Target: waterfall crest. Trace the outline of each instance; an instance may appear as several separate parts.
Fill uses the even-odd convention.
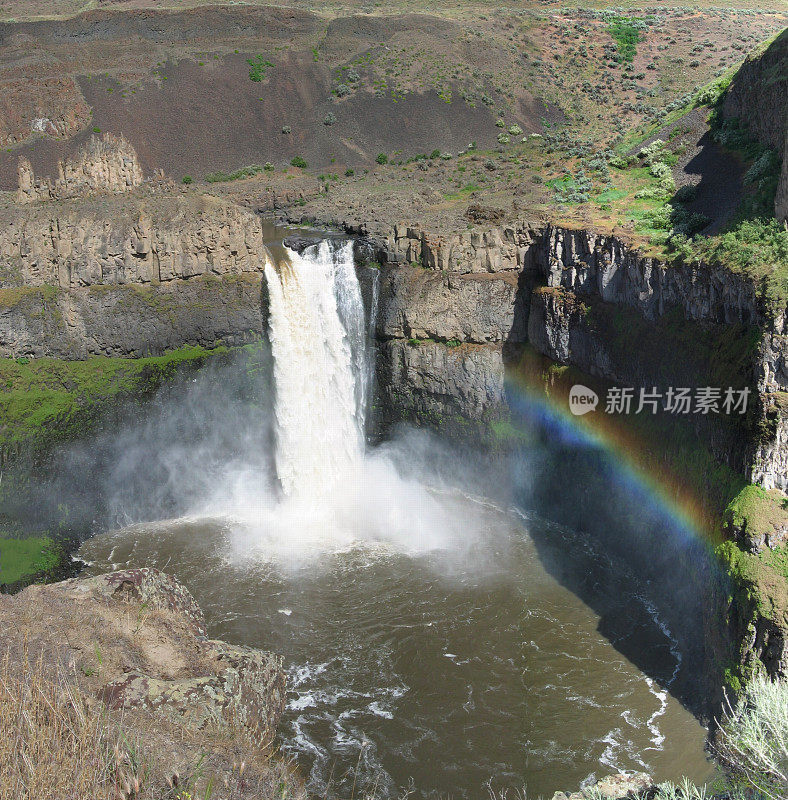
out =
[[[365,412],[367,388],[366,335],[362,297],[354,267],[352,243],[333,245],[324,240],[319,246],[308,248],[303,255],[288,250],[289,260],[282,260],[277,269],[268,258],[264,269],[269,290],[269,332],[274,362],[276,444],[275,460],[279,481],[285,496],[326,494],[338,480],[347,479],[359,468],[363,458]]]

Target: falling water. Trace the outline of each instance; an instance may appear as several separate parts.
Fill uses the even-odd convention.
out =
[[[265,268],[270,300],[269,332],[274,362],[277,473],[283,492],[289,496],[329,492],[338,479],[354,474],[361,463],[363,452],[364,413],[366,402],[366,368],[364,312],[360,289],[354,268],[352,243],[334,246],[325,241],[301,255],[291,251],[276,269],[269,261]]]

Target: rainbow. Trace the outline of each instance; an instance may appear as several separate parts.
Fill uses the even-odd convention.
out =
[[[543,376],[535,376],[532,371],[516,368],[507,369],[506,394],[515,429],[535,428],[564,446],[580,448],[598,448],[611,457],[616,482],[623,486],[631,496],[659,517],[666,520],[678,535],[689,540],[702,542],[710,552],[722,540],[716,519],[719,515],[710,509],[708,499],[692,488],[685,478],[653,456],[653,446],[644,435],[621,417],[598,410],[577,417],[569,411],[568,388],[559,384],[549,393]],[[592,379],[584,377],[586,386]]]

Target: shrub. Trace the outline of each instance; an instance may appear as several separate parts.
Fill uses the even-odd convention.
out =
[[[236,180],[250,177],[260,173],[265,168],[260,165],[249,165],[231,173],[227,173],[219,171],[206,174],[205,179],[208,183],[224,182]]]
[[[329,112],[325,117],[323,121],[323,125],[329,126],[333,125],[336,121],[336,117],[333,112]]]
[[[760,674],[750,682],[735,708],[729,707],[726,711],[715,742],[716,751],[733,782],[741,787],[753,788],[767,798],[783,798],[788,796],[788,684],[782,681],[771,681]]]
[[[193,182],[193,178],[192,177],[188,175],[184,175],[182,179],[182,183],[187,185],[192,183]]]
[[[672,171],[669,165],[661,161],[656,161],[651,166],[649,171],[652,176],[658,179],[660,187],[666,191],[671,192],[675,191],[675,182],[672,175]]]
[[[388,163],[388,157],[386,153],[379,153],[376,158],[376,162],[381,165],[384,165]]]
[[[300,156],[296,156],[291,159],[290,163],[292,166],[304,169],[308,167],[308,164],[304,158]]]
[[[441,153],[442,152],[438,149],[434,149],[431,153],[429,157],[431,159],[436,159],[440,157]]]
[[[347,84],[341,83],[334,89],[335,93],[338,97],[342,97],[346,96],[351,92],[350,88]]]
[[[646,163],[650,165],[657,161],[662,159],[667,144],[661,139],[655,139],[652,143],[644,147],[639,151],[638,156],[646,161]]]
[[[442,152],[441,154],[440,152],[440,158],[443,160],[451,160],[454,156],[450,153],[446,152]]]
[[[519,125],[515,124],[510,126],[507,132],[512,135],[521,135],[523,132],[522,128]]]
[[[763,179],[778,174],[780,166],[780,159],[774,151],[770,150],[765,150],[761,155],[749,168],[743,177],[744,182],[748,184],[754,184]]]
[[[352,168],[347,168],[344,173],[346,177],[350,177],[354,175],[354,169]]]
[[[497,141],[501,144],[506,144],[510,142],[510,137],[505,133],[500,133],[497,138]]]
[[[284,125],[281,130],[282,134],[290,134],[291,132],[291,127],[288,125]]]
[[[495,123],[496,127],[502,128],[506,127],[505,126],[504,120],[499,118]]]
[[[356,83],[361,79],[358,73],[355,69],[351,69],[347,71],[345,76],[346,80],[352,83]]]
[[[632,62],[636,53],[637,48],[636,45],[643,39],[642,32],[645,27],[645,23],[641,20],[618,17],[613,19],[608,28],[609,33],[616,42],[618,51],[618,60],[622,62]]]
[[[266,172],[270,172],[274,170],[274,164],[270,162],[266,162],[263,167]]]
[[[675,201],[681,203],[689,203],[693,201],[697,194],[697,186],[689,184],[679,188],[676,192],[674,198]]]
[[[266,78],[267,69],[274,66],[273,62],[266,60],[264,60],[262,54],[246,60],[250,67],[249,74],[249,79],[255,82],[260,82]]]

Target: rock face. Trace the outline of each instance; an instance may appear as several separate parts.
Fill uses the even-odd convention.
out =
[[[52,62],[44,59],[30,58],[14,63],[14,58],[4,64],[2,87],[0,94],[0,147],[26,141],[31,136],[43,133],[51,136],[71,137],[91,122],[91,110],[73,77],[57,70]],[[20,43],[20,47],[30,52],[29,42]]]
[[[23,204],[47,200],[89,196],[96,193],[127,191],[143,183],[143,174],[135,151],[124,138],[107,133],[100,137],[92,136],[86,145],[71,159],[58,161],[58,177],[53,181],[46,179],[36,179],[30,162],[25,158],[19,159],[17,201]]]
[[[27,213],[6,210],[0,235],[0,276],[6,275],[5,285],[35,286],[45,284],[67,288],[120,284],[149,284],[189,278],[210,273],[220,275],[229,273],[262,272],[264,259],[263,231],[259,219],[249,211],[207,195],[142,198],[115,198],[100,205],[87,201],[72,203],[53,212],[47,204]]]
[[[449,236],[433,235],[417,227],[406,224],[397,225],[385,241],[389,260],[406,264],[417,263],[429,269],[463,272],[496,272],[504,270],[529,269],[533,255],[532,247],[539,236],[538,229],[532,227],[531,223],[524,222],[519,224],[477,232],[463,232]]]
[[[473,345],[448,346],[440,342],[395,339],[382,343],[378,366],[378,384],[380,397],[388,421],[415,418],[426,424],[438,425],[450,435],[468,422],[481,422],[503,414],[504,394],[504,374],[501,347]]]
[[[187,281],[174,281],[158,286],[101,286],[70,290],[5,290],[11,297],[0,309],[0,357],[55,357],[73,360],[95,355],[120,356],[158,355],[187,344],[210,348],[222,344],[230,346],[248,343],[261,335],[264,323],[262,301],[262,277],[256,273],[219,278],[203,277]]]
[[[406,338],[433,339],[443,341],[456,340],[478,344],[525,340],[526,330],[525,310],[519,295],[518,275],[512,271],[493,275],[437,274],[433,271],[419,268],[402,267],[384,269],[381,277],[380,296],[377,319],[377,335],[381,338]]]
[[[285,676],[280,658],[270,653],[207,639],[204,615],[187,589],[175,579],[154,569],[135,569],[29,588],[14,596],[0,596],[0,619],[9,635],[4,637],[1,649],[13,659],[23,646],[45,658],[70,664],[83,675],[92,691],[112,709],[136,709],[169,719],[192,730],[220,730],[232,725],[243,725],[261,743],[271,743],[285,703]]]
[[[94,200],[71,200],[61,204],[39,204],[0,210],[0,356],[84,358],[90,355],[153,355],[185,345],[241,344],[262,333],[262,277],[265,255],[261,220],[248,210],[210,196],[154,194],[147,196],[106,197],[99,206]]]
[[[788,31],[784,31],[763,51],[755,51],[737,72],[725,96],[722,113],[728,118],[741,120],[761,142],[775,150],[782,158],[782,170],[775,203],[775,210],[778,220],[788,223]]]

